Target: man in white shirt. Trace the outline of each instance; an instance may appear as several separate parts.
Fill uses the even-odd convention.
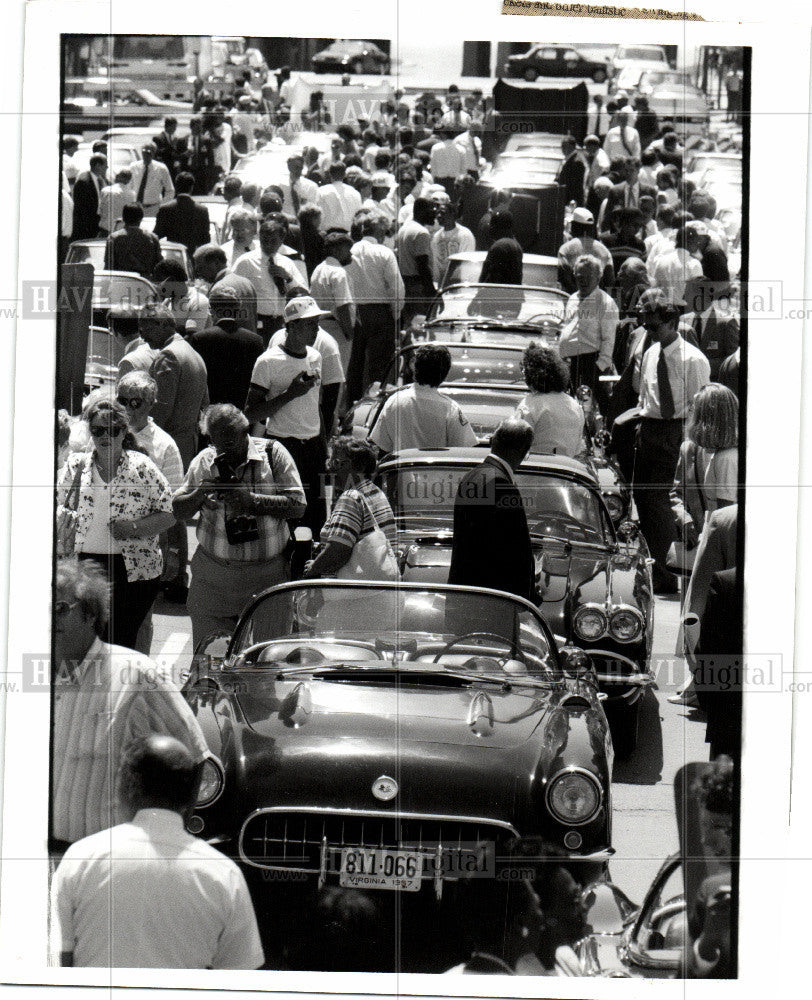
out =
[[[257,922],[243,874],[231,859],[184,830],[184,821],[191,815],[200,789],[202,768],[184,745],[170,736],[149,734],[129,745],[118,776],[118,796],[129,820],[71,845],[56,871],[52,886],[52,952],[64,966],[107,968],[208,969],[257,969],[265,962]]]
[[[414,353],[414,382],[396,391],[386,400],[370,433],[370,438],[385,454],[410,448],[430,449],[434,448],[475,446],[477,442],[476,434],[458,404],[438,390],[451,369],[451,357],[447,346],[435,344],[422,344]]]
[[[593,134],[586,137],[583,144],[585,159],[587,168],[584,179],[584,199],[588,195],[596,179],[609,172],[610,162],[608,157],[601,147],[599,137]]]
[[[694,255],[699,247],[699,238],[690,224],[685,224],[678,229],[675,235],[673,249],[659,254],[651,267],[652,283],[664,291],[670,304],[679,304],[692,300],[696,284],[703,276],[702,264]]]
[[[357,190],[344,182],[346,169],[343,163],[339,161],[331,164],[329,168],[330,183],[324,185],[317,190],[316,203],[322,210],[322,231],[326,233],[333,229],[341,229],[349,232],[356,212],[361,209],[362,199]]]
[[[233,213],[246,207],[241,197],[242,189],[242,182],[239,175],[235,174],[230,174],[223,180],[223,197],[227,204],[222,230],[223,238],[230,238],[231,234],[231,221]]]
[[[589,255],[583,255],[575,262],[574,275],[578,290],[568,299],[559,344],[559,352],[562,358],[569,359],[572,386],[576,389],[582,385],[589,386],[602,408],[605,402],[605,395],[598,380],[599,375],[614,371],[612,361],[616,331],[619,319],[619,310],[613,299],[598,286],[604,268],[598,259]]]
[[[129,168],[132,176],[131,185],[135,195],[135,199],[146,209],[170,200],[175,197],[175,189],[168,169],[166,165],[155,159],[156,147],[154,143],[147,143],[142,148],[142,160],[134,161]]]
[[[117,173],[113,184],[103,187],[100,193],[99,200],[100,231],[105,234],[112,233],[122,221],[122,210],[125,205],[134,203],[136,199],[135,194],[131,187],[132,173],[127,169],[123,169]]]
[[[457,178],[463,176],[466,172],[466,158],[464,152],[456,142],[452,131],[440,129],[437,133],[440,140],[432,146],[430,156],[430,171],[435,182],[443,185],[447,192],[451,194]]]
[[[302,205],[306,203],[317,203],[317,197],[319,189],[317,184],[303,175],[304,167],[304,159],[302,155],[297,153],[288,158],[287,165],[289,176],[287,181],[279,185],[284,195],[282,211],[289,215],[297,216]]]
[[[344,371],[348,366],[355,322],[355,302],[348,268],[352,261],[352,238],[347,234],[336,232],[326,235],[324,242],[326,257],[314,270],[311,276],[310,287],[311,294],[320,308],[331,314],[323,320],[323,326],[337,341]]]
[[[710,364],[702,352],[683,339],[678,332],[680,310],[660,288],[646,290],[640,298],[638,308],[641,320],[653,341],[643,356],[640,381],[641,424],[638,435],[635,465],[634,498],[639,513],[640,525],[655,563],[653,574],[655,591],[662,593],[676,592],[677,581],[665,566],[668,549],[676,539],[676,530],[670,506],[670,496],[686,423],[690,417],[695,395],[710,379]]]
[[[638,131],[632,127],[631,123],[634,113],[630,106],[625,105],[618,114],[618,124],[607,132],[603,147],[604,151],[611,162],[617,159],[631,158],[636,160],[640,160],[641,150],[641,145]]]
[[[434,277],[438,287],[445,272],[449,257],[453,254],[475,250],[475,238],[472,232],[457,221],[456,208],[448,195],[437,193],[432,199],[437,206],[437,218],[441,227],[432,235],[432,264]]]
[[[279,251],[284,241],[285,229],[281,222],[268,218],[259,228],[259,248],[243,255],[233,266],[234,273],[251,281],[257,296],[257,313],[260,333],[266,346],[275,331],[286,324],[283,317],[287,290],[291,287],[299,287],[306,284],[296,265]]]
[[[243,254],[250,253],[259,249],[259,242],[257,238],[257,218],[255,213],[247,208],[234,209],[230,219],[232,239],[222,244],[222,249],[226,256],[228,267],[232,268]]]
[[[310,296],[300,296],[290,300],[284,308],[285,335],[282,342],[270,345],[255,363],[244,413],[251,422],[264,421],[266,436],[279,441],[291,455],[299,472],[307,501],[307,509],[301,523],[311,529],[315,540],[326,518],[326,505],[321,493],[321,481],[326,469],[326,443],[322,434],[322,418],[320,406],[322,369],[322,355],[313,347],[319,331],[319,320],[327,315]]]
[[[387,226],[387,218],[375,210],[367,210],[359,216],[362,238],[352,248],[352,261],[347,270],[354,293],[357,319],[347,375],[347,403],[351,404],[361,397],[371,382],[382,379],[395,351],[397,325],[403,305],[405,289],[394,252],[382,244]]]

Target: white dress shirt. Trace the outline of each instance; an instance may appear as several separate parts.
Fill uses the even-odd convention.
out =
[[[310,287],[311,294],[321,309],[329,311],[333,318],[337,317],[338,309],[345,305],[352,305],[353,319],[354,323],[354,299],[349,271],[349,266],[345,267],[338,262],[334,257],[329,256],[315,268],[311,276]]]
[[[710,382],[710,364],[705,354],[678,336],[664,351],[675,409],[674,419],[685,419],[688,415],[697,392]],[[640,404],[643,417],[661,419],[657,366],[661,350],[660,343],[655,343],[650,346],[643,357],[640,384]]]
[[[232,270],[237,260],[244,254],[250,253],[259,249],[259,239],[256,237],[247,244],[238,244],[232,239],[222,244],[221,248],[226,255],[228,267]]]
[[[116,229],[117,224],[121,222],[123,206],[134,203],[136,199],[135,191],[129,186],[115,182],[102,188],[99,199],[99,208],[100,226],[111,233]]]
[[[582,298],[579,291],[570,296],[565,311],[565,316],[559,343],[559,354],[564,358],[597,352],[598,356],[596,364],[600,371],[605,371],[611,367],[616,330],[619,318],[619,310],[613,299],[600,288],[596,288],[587,296]]]
[[[233,266],[233,272],[251,281],[257,296],[257,311],[259,316],[282,316],[285,305],[285,297],[280,293],[268,272],[270,260],[260,248],[242,255]],[[288,258],[278,252],[274,257],[274,263],[286,273],[288,282],[303,285],[302,276],[295,264]]]
[[[366,236],[352,247],[353,261],[348,267],[356,304],[381,303],[391,306],[395,315],[400,312],[405,294],[405,288],[394,251],[380,244],[373,236]]]
[[[639,160],[641,153],[641,145],[639,135],[636,129],[628,125],[624,126],[626,145],[624,143],[620,125],[609,129],[604,140],[603,149],[609,158],[610,162],[617,159],[633,158]]]
[[[174,198],[175,191],[169,171],[165,164],[153,159],[149,164],[147,180],[142,204],[145,208],[156,205]],[[129,186],[137,197],[145,167],[144,160],[138,160],[131,164],[130,169],[132,176]]]
[[[462,150],[453,139],[449,138],[434,144],[431,149],[430,158],[430,170],[434,178],[456,178],[464,174],[466,169],[465,165],[466,157]]]
[[[677,303],[684,302],[685,291],[688,281],[701,277],[703,273],[701,262],[694,257],[684,248],[676,248],[658,256],[652,267],[652,283],[664,291],[670,303]]]
[[[356,189],[343,182],[331,182],[317,189],[316,202],[322,211],[321,231],[326,232],[333,228],[343,229],[349,232],[354,215],[361,207],[362,201],[361,196]]]
[[[301,176],[296,181],[293,186],[299,199],[300,206],[306,203],[317,203],[317,198],[319,187],[317,184],[308,178]],[[278,185],[282,189],[284,196],[282,211],[290,215],[298,215],[292,200],[290,179]]]

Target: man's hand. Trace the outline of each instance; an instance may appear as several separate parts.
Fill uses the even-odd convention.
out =
[[[318,380],[318,376],[309,374],[303,371],[296,376],[285,391],[291,398],[297,398],[305,395],[311,390]]]
[[[240,485],[227,486],[227,492],[225,495],[225,501],[229,511],[244,514],[249,514],[254,513],[254,501],[250,492],[246,486]]]

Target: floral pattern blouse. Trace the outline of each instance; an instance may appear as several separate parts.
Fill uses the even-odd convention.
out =
[[[172,513],[171,492],[168,481],[149,457],[137,451],[124,450],[114,476],[109,482],[111,519],[138,519],[159,512]],[[81,469],[79,500],[76,511],[68,515],[77,519],[75,547],[79,551],[92,521],[94,505],[94,488],[92,484],[93,453],[73,453],[60,472],[57,487],[58,514],[62,514],[78,469]],[[129,582],[154,579],[162,573],[163,559],[158,536],[146,538],[124,539],[119,542]]]

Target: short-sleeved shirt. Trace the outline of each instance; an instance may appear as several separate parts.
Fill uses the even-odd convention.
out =
[[[703,492],[706,499],[709,513],[716,509],[720,500],[729,503],[736,503],[738,499],[738,446],[714,451],[710,457],[704,477]]]
[[[320,308],[331,313],[332,317],[337,318],[338,309],[346,305],[352,305],[354,314],[354,297],[351,285],[350,274],[334,257],[328,257],[315,268],[310,278],[310,292]]]
[[[384,493],[369,480],[363,480],[356,486],[343,492],[333,506],[330,516],[321,531],[320,538],[322,542],[334,541],[352,547],[362,537],[372,532],[377,527],[382,530],[393,548],[396,542],[396,529],[394,515],[390,504]]]
[[[600,261],[604,268],[612,264],[612,257],[607,247],[599,240],[591,239],[587,242],[579,237],[565,242],[560,248],[558,253],[559,263],[566,263],[572,271],[579,256],[587,254],[595,257]]]
[[[322,368],[322,355],[313,347],[307,346],[305,356],[301,358],[288,354],[281,343],[269,347],[255,362],[250,384],[267,390],[266,398],[271,399],[284,392],[297,375],[303,372],[320,376],[307,393],[291,400],[277,410],[265,423],[267,436],[286,438],[290,437],[308,441],[320,433],[320,383]]]
[[[182,817],[173,811],[157,808],[140,809],[131,820],[74,843],[67,851],[54,876],[52,887],[52,953],[72,952],[75,967],[186,969],[257,969],[264,960],[256,918],[244,877],[234,861],[184,830]]]
[[[291,536],[284,518],[269,516],[256,516],[260,536],[257,540],[233,545],[228,541],[223,507],[210,508],[204,504],[200,512],[196,536],[200,546],[209,556],[234,561],[257,562],[274,558],[281,554]],[[305,505],[305,497],[297,468],[287,449],[277,442],[273,444],[273,468],[269,462],[267,445],[271,444],[263,439],[249,438],[246,463],[234,471],[251,493],[270,496],[287,496]],[[217,454],[214,446],[209,446],[198,454],[191,462],[183,484],[183,491],[200,486],[205,479],[218,479],[218,474],[214,462]]]
[[[259,248],[241,256],[234,264],[232,269],[235,274],[248,279],[256,291],[258,315],[281,316],[284,310],[285,298],[269,275],[270,259]],[[273,263],[284,272],[286,284],[301,286],[307,283],[295,265],[284,254],[278,253],[273,257]]]
[[[533,442],[531,452],[541,454],[557,454],[572,457],[579,453],[583,444],[584,412],[580,405],[566,392],[537,393],[531,392],[520,401],[516,411],[516,416],[530,424],[534,432]]]
[[[411,448],[427,449],[443,447],[476,446],[477,436],[458,404],[435,388],[414,383],[393,393],[384,404],[370,434],[371,440],[386,453]]]
[[[321,385],[341,384],[345,377],[338,346],[335,338],[328,332],[320,328],[319,329],[312,348],[321,355]],[[282,329],[272,335],[269,346],[277,346],[283,343],[285,339],[286,331]]]
[[[176,490],[181,484],[183,480],[183,466],[179,450],[173,438],[149,417],[146,426],[134,434],[137,442],[146,452],[166,479],[171,490]]]
[[[427,256],[431,261],[431,236],[426,228],[412,219],[404,224],[397,233],[395,241],[401,275],[405,277],[418,277],[418,270],[416,262],[417,257]]]
[[[442,227],[432,236],[432,263],[435,280],[439,282],[443,277],[449,257],[457,253],[473,251],[475,247],[475,238],[470,229],[456,223],[452,229],[448,230]]]

